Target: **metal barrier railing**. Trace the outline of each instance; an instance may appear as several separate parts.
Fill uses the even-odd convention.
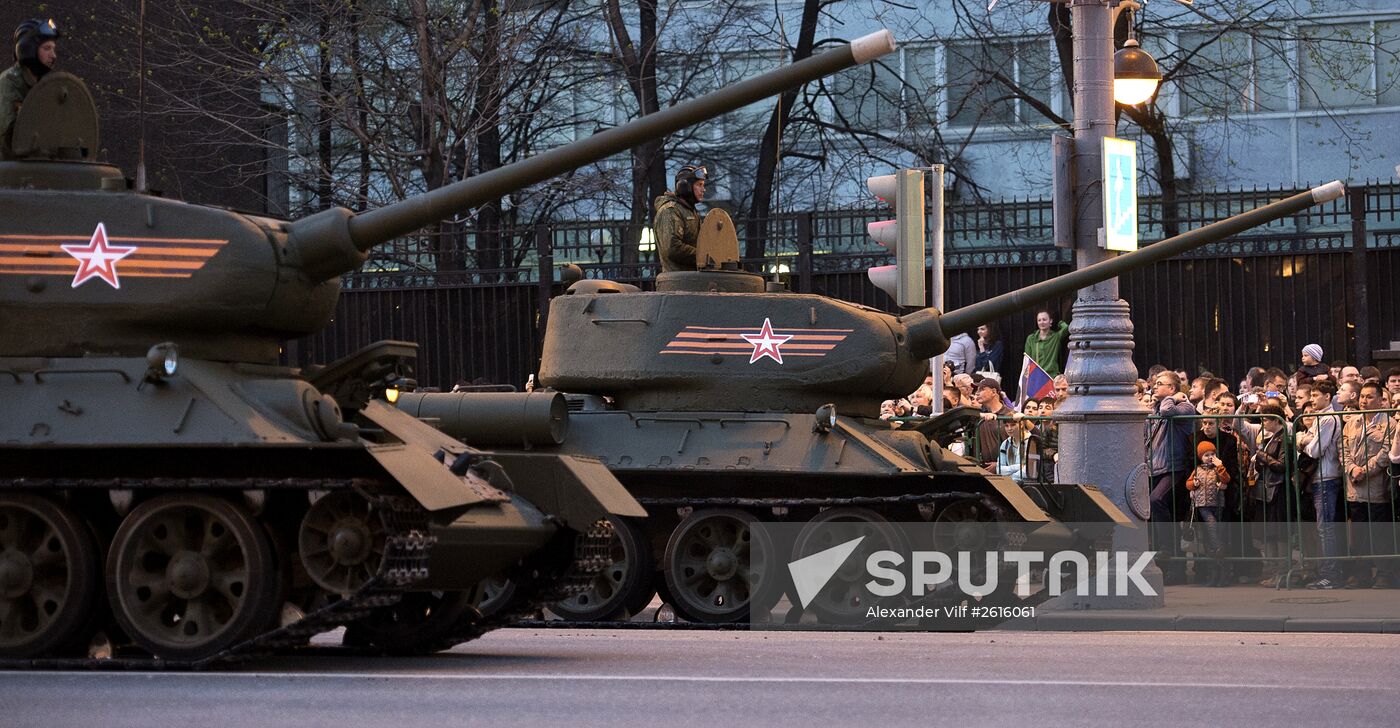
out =
[[[1300,499],[1300,564],[1318,578],[1336,585],[1370,586],[1376,581],[1400,585],[1400,541],[1397,537],[1397,517],[1400,513],[1395,466],[1391,462],[1391,453],[1400,450],[1399,408],[1382,409],[1333,411],[1300,415],[1293,420],[1297,451],[1315,460],[1315,470],[1301,482],[1311,499]]]
[[[1274,415],[1243,416],[1223,413],[1149,417],[1144,431],[1147,468],[1152,496],[1152,523],[1148,537],[1169,582],[1183,578],[1188,563],[1196,563],[1198,580],[1224,585],[1242,575],[1263,576],[1286,584],[1293,565],[1294,529],[1297,511],[1290,427],[1285,418]],[[1205,565],[1213,572],[1208,579],[1201,579]],[[1205,442],[1210,442],[1213,453],[1206,454]],[[1217,489],[1212,481],[1225,481]]]
[[[1028,480],[1054,482],[1058,447],[1057,426],[1053,416],[1034,416],[1017,413],[1012,415],[983,416],[986,430],[980,425],[965,432],[963,438],[964,446],[962,454],[992,472],[1009,477],[1020,484]],[[997,436],[991,439],[987,434],[991,428],[996,428]],[[1012,433],[1019,439],[1012,440]]]
[[[1294,587],[1309,579],[1326,579],[1335,584],[1342,581],[1341,564],[1352,565],[1357,584],[1371,583],[1371,567],[1388,582],[1400,576],[1400,540],[1396,533],[1400,504],[1396,488],[1397,469],[1390,461],[1391,451],[1399,451],[1397,425],[1400,408],[1303,414],[1287,421],[1276,416],[1212,414],[1170,417],[1149,416],[1146,430],[1148,467],[1154,488],[1152,543],[1168,576],[1207,555],[1228,562],[1259,562],[1277,567],[1276,586]],[[1202,462],[1195,446],[1204,439],[1213,442],[1218,453],[1237,458],[1232,480],[1240,480],[1235,502],[1225,504],[1225,553],[1204,554],[1199,539],[1182,539],[1182,525],[1199,513],[1184,487],[1184,474],[1196,472]],[[1265,438],[1276,454],[1266,458],[1281,466],[1261,473],[1258,453]],[[1266,430],[1263,420],[1274,422]]]

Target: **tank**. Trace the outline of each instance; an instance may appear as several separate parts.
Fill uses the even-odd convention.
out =
[[[569,619],[611,620],[636,611],[659,590],[685,619],[711,623],[749,618],[754,579],[744,558],[756,519],[815,524],[846,521],[851,529],[882,532],[887,521],[929,521],[953,533],[964,522],[1010,522],[1031,549],[1068,548],[1102,536],[1102,525],[1131,522],[1094,486],[994,476],[942,446],[979,415],[963,408],[908,428],[895,428],[877,418],[880,401],[904,396],[922,384],[930,358],[945,351],[953,334],[1343,195],[1338,181],[1083,269],[947,313],[928,308],[901,316],[817,295],[773,292],[762,277],[735,269],[736,242],[728,255],[700,256],[710,269],[661,273],[654,292],[600,280],[580,280],[551,302],[538,379],[543,386],[567,394],[569,427],[558,445],[514,431],[515,447],[599,457],[649,511],[648,519],[615,519],[614,563],[597,578],[593,588],[552,608]],[[430,394],[399,403],[451,433],[469,427],[472,394]],[[839,580],[810,606],[825,618],[847,619],[864,608],[841,590]]]
[[[363,214],[333,208],[293,222],[183,202],[134,190],[117,168],[93,160],[99,125],[90,93],[76,76],[51,72],[27,96],[14,127],[15,160],[0,163],[0,519],[0,658],[8,665],[158,664],[193,668],[254,657],[305,643],[310,636],[344,624],[347,644],[377,652],[427,652],[463,641],[590,586],[608,563],[612,519],[641,518],[645,512],[597,457],[560,452],[491,452],[466,444],[393,407],[393,397],[413,381],[416,345],[382,341],[337,362],[300,369],[278,365],[280,344],[327,326],[339,295],[340,275],[359,267],[373,246],[470,207],[891,51],[893,38],[884,32],[507,167]],[[488,610],[483,585],[509,583]]]

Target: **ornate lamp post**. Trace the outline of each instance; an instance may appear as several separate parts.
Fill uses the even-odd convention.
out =
[[[1148,410],[1135,398],[1136,369],[1132,360],[1133,330],[1128,303],[1119,297],[1118,280],[1114,279],[1079,291],[1072,313],[1069,362],[1065,372],[1070,384],[1070,398],[1055,414],[1061,420],[1059,476],[1062,481],[1094,484],[1141,525],[1135,529],[1118,529],[1113,548],[1135,554],[1147,550],[1148,480],[1143,464],[1145,460],[1144,427]],[[1100,247],[1103,222],[1103,139],[1115,135],[1115,59],[1112,28],[1118,10],[1137,5],[1110,0],[1069,0],[1073,33],[1074,75],[1074,150],[1075,267],[1082,268],[1117,254]],[[1160,77],[1154,61],[1133,42],[1118,53],[1124,75],[1123,92],[1137,86],[1137,104],[1152,97]],[[1145,576],[1158,594],[1154,597],[1077,598],[1083,605],[1122,608],[1150,608],[1162,606],[1161,572],[1151,566]],[[1152,88],[1142,93],[1149,80]]]

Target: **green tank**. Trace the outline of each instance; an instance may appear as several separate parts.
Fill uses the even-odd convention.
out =
[[[362,215],[335,208],[293,222],[192,204],[134,191],[118,169],[93,160],[99,124],[91,96],[77,77],[51,72],[29,94],[14,125],[15,161],[0,163],[0,391],[6,417],[0,418],[0,659],[10,665],[69,665],[67,658],[116,650],[110,665],[156,658],[164,665],[203,666],[303,644],[311,635],[346,624],[346,643],[382,652],[422,652],[446,647],[589,587],[607,564],[612,520],[640,519],[646,513],[596,457],[558,452],[489,452],[467,445],[392,406],[392,397],[414,378],[415,344],[382,341],[339,361],[300,370],[278,365],[280,344],[326,327],[340,293],[340,275],[359,267],[373,246],[458,212],[890,51],[894,40],[885,32],[506,167]],[[482,584],[510,583],[490,618],[481,614]]]
[[[979,414],[965,408],[897,430],[877,417],[880,401],[907,395],[923,382],[930,358],[945,351],[953,334],[1340,196],[1343,185],[1335,182],[1110,260],[945,314],[930,308],[899,316],[824,296],[773,291],[761,276],[722,268],[659,274],[654,293],[607,281],[581,280],[551,302],[538,379],[543,386],[566,394],[568,427],[559,443],[513,431],[517,448],[600,457],[650,513],[647,519],[615,519],[614,562],[588,591],[552,608],[566,617],[583,620],[613,619],[637,611],[659,589],[680,616],[694,621],[739,621],[750,615],[750,588],[757,580],[746,560],[752,521],[847,522],[860,533],[887,533],[886,521],[930,521],[952,533],[965,522],[1012,522],[1028,548],[1051,550],[1084,543],[1088,534],[1071,532],[1064,524],[1114,524],[1130,522],[1095,486],[1084,484],[1055,484],[993,475],[942,446]],[[458,433],[474,408],[470,394],[426,394],[399,403],[413,415],[430,418],[447,433]],[[811,607],[839,620],[862,609],[836,581]],[[541,407],[550,392],[519,395],[519,407]]]

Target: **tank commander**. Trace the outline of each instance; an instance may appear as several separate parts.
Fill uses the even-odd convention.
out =
[[[669,191],[655,199],[654,233],[663,272],[680,271],[693,271],[697,269],[697,257],[696,248],[701,220],[695,206],[704,199],[708,171],[704,166],[686,165],[676,173],[674,191]]]
[[[28,19],[19,24],[14,33],[14,55],[16,63],[0,76],[0,158],[11,158],[13,154],[12,140],[13,128],[19,108],[34,85],[55,66],[57,58],[56,42],[60,35],[53,20]]]

